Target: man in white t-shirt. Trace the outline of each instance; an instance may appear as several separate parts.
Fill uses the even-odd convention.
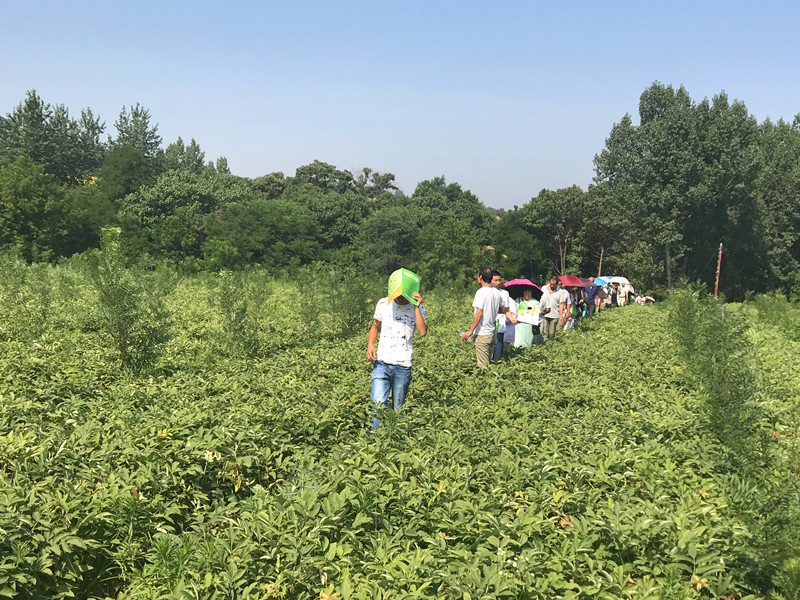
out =
[[[382,298],[376,305],[373,321],[368,338],[367,358],[375,363],[371,378],[371,397],[374,404],[382,408],[386,408],[390,391],[392,396],[392,409],[399,410],[404,403],[412,377],[412,352],[414,330],[421,336],[425,336],[427,332],[424,307],[420,293],[413,293],[413,303],[402,295],[392,298]],[[372,429],[376,430],[381,422],[372,417]],[[377,351],[375,345],[380,329],[380,336]]]
[[[567,329],[567,325],[570,317],[572,305],[572,299],[569,291],[559,279],[558,293],[561,295],[561,302],[563,305],[563,313],[561,313],[559,323],[557,328],[560,331]]]
[[[517,321],[508,308],[502,305],[502,297],[499,291],[491,285],[493,272],[489,267],[484,267],[479,271],[477,279],[480,288],[476,293],[472,305],[476,311],[473,322],[468,330],[462,334],[462,340],[466,341],[475,332],[474,342],[477,364],[483,370],[488,367],[496,339],[495,323],[497,314],[502,311],[515,326]]]
[[[553,274],[544,290],[540,302],[541,312],[543,316],[540,327],[543,338],[545,342],[556,337],[557,326],[563,321],[564,305],[562,296],[558,287],[558,278]]]

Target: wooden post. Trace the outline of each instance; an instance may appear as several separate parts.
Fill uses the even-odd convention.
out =
[[[666,272],[668,291],[670,297],[674,294],[674,290],[672,280],[672,266],[671,261],[670,246],[668,242],[665,247],[665,260]]]
[[[597,276],[600,277],[602,274],[602,266],[604,250],[604,247],[601,247],[601,250],[599,263],[598,272]]]
[[[717,269],[716,273],[715,294],[715,299],[719,298],[718,297],[719,284],[721,267],[721,263],[723,247],[723,243],[720,243]]]

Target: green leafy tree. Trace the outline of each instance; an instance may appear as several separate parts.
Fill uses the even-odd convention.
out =
[[[361,254],[361,261],[366,271],[387,275],[399,268],[408,266],[419,239],[423,212],[414,207],[393,205],[377,210],[364,220],[356,241],[356,246]]]
[[[148,161],[142,151],[127,145],[116,147],[110,151],[99,173],[97,184],[99,190],[104,197],[111,202],[118,203],[121,199],[153,181],[155,177],[152,163]]]
[[[310,183],[325,192],[333,192],[342,193],[353,188],[354,184],[354,177],[349,171],[343,170],[338,170],[335,166],[316,160],[310,164],[298,167],[292,182],[297,185],[302,185],[306,183]]]
[[[474,281],[476,265],[480,264],[481,248],[478,231],[472,228],[465,228],[462,221],[447,213],[436,211],[428,211],[420,215],[420,225],[415,244],[412,249],[410,266],[424,279],[427,289],[440,285],[462,287]]]
[[[696,105],[683,87],[676,89],[655,83],[642,94],[639,107],[640,125],[634,125],[628,114],[613,128],[604,150],[595,157],[596,179],[603,209],[616,225],[615,236],[621,264],[632,268],[631,274],[646,278],[655,265],[650,258],[659,255],[664,284],[672,290],[677,279],[684,278],[712,281],[714,270],[706,268],[721,241],[731,247],[726,268],[723,272],[723,286],[730,294],[742,296],[746,287],[761,285],[765,271],[757,267],[764,262],[766,251],[762,242],[761,208],[754,193],[760,167],[758,153],[758,124],[741,102],[730,103],[724,93]]]
[[[288,200],[279,199],[254,198],[227,204],[205,219],[208,236],[203,246],[205,266],[214,269],[230,269],[261,262],[271,270],[307,264],[316,258],[320,249],[317,240],[317,224],[312,216],[302,207]]]
[[[769,278],[787,290],[800,281],[800,114],[791,124],[781,120],[776,123],[766,122],[762,125],[762,131],[759,144],[761,168],[755,186],[761,209],[764,238],[768,253]]]
[[[385,193],[398,190],[395,184],[395,175],[391,173],[379,173],[369,168],[364,167],[357,176],[354,183],[355,191],[362,195],[370,197],[376,197]]]
[[[90,109],[84,109],[79,120],[72,119],[67,108],[62,105],[56,105],[47,125],[49,140],[49,156],[45,157],[46,171],[53,174],[58,181],[73,185],[82,183],[96,175],[104,159],[106,148],[99,139],[105,127],[93,115]]]
[[[492,246],[496,251],[495,261],[506,278],[523,277],[538,281],[542,280],[550,268],[545,256],[543,244],[526,226],[521,209],[515,209],[504,213],[500,219],[495,222],[492,235]]]
[[[26,156],[40,164],[45,164],[51,152],[51,142],[48,127],[48,123],[53,114],[52,107],[41,99],[33,89],[27,93],[25,100],[21,103],[10,113],[4,117],[0,117],[0,148],[3,158],[13,160],[20,156]]]
[[[16,248],[27,261],[47,260],[59,254],[66,230],[65,187],[57,183],[52,175],[46,174],[43,167],[33,162],[30,158],[23,156],[0,167],[0,248]]]
[[[44,166],[44,170],[55,177],[57,182],[76,185],[96,174],[103,161],[106,149],[100,138],[105,126],[88,108],[82,110],[80,119],[70,118],[68,109],[63,105],[52,106],[41,99],[35,91],[29,91],[24,101],[4,117],[0,117],[0,159],[13,160],[20,156],[27,156],[35,162]]]
[[[252,181],[252,187],[255,192],[265,195],[268,198],[272,199],[280,197],[286,187],[287,183],[285,176],[282,172],[274,172],[257,178]]]
[[[99,184],[89,183],[76,187],[70,188],[66,191],[65,204],[65,220],[66,226],[62,249],[62,253],[67,256],[100,246],[100,234],[103,227],[117,224],[116,205],[99,188]]]
[[[326,193],[321,189],[309,183],[299,186],[293,186],[287,190],[283,197],[305,207],[319,224],[320,241],[325,249],[337,249],[351,243],[355,238],[363,221],[370,213],[375,203],[351,190],[347,190],[343,193],[332,192]]]
[[[623,244],[630,244],[640,237],[651,241],[662,253],[667,286],[671,290],[674,286],[674,265],[686,252],[684,229],[689,217],[689,191],[697,184],[700,170],[699,144],[694,107],[688,92],[682,87],[678,89],[655,83],[642,94],[639,105],[640,126],[634,126],[628,114],[612,130],[604,150],[594,158],[598,183],[607,183],[607,206],[622,229],[617,236]]]
[[[602,194],[604,188],[594,185],[590,185],[585,196],[586,204],[583,239],[585,252],[580,272],[587,275],[600,275],[614,272],[617,267],[615,263],[617,256],[613,253],[618,228],[618,224],[611,213],[605,205],[605,199]],[[648,284],[647,289],[651,288]],[[639,282],[643,283],[640,278]]]
[[[228,203],[249,199],[253,194],[248,180],[229,175],[205,172],[199,175],[189,171],[166,171],[153,184],[145,186],[124,197],[120,204],[119,214],[133,250],[137,252],[147,251],[168,257],[179,262],[185,259],[199,259],[204,255],[203,246],[207,235],[205,229],[205,217]]]
[[[215,163],[209,162],[209,166],[213,164],[215,171],[220,174],[231,174],[231,171],[229,167],[228,162],[226,157],[218,157]]]
[[[437,177],[419,183],[409,200],[409,204],[425,210],[437,210],[451,215],[475,231],[479,244],[489,244],[492,225],[495,218],[473,193],[463,190],[459,184],[455,183],[447,184],[444,177]]]
[[[519,220],[543,245],[546,257],[550,264],[554,273],[561,274],[580,274],[580,270],[585,254],[584,240],[587,211],[587,201],[586,194],[578,185],[553,191],[543,190],[519,211]]]
[[[714,285],[715,273],[714,266],[719,244],[723,243],[726,249],[724,254],[725,266],[721,273],[720,286],[728,297],[743,298],[747,290],[764,291],[768,277],[768,256],[764,240],[763,223],[764,215],[756,191],[756,181],[762,167],[759,154],[759,125],[742,102],[730,103],[725,93],[719,93],[709,103],[706,99],[696,106],[698,137],[700,141],[700,163],[698,181],[688,192],[689,213],[684,232],[687,249],[679,271],[681,276],[703,281],[710,287]]]

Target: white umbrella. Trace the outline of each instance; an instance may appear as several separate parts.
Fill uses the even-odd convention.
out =
[[[630,284],[629,280],[627,278],[620,276],[615,276],[610,279],[611,283],[616,283],[628,285]]]

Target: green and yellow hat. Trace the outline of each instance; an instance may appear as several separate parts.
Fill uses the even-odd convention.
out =
[[[402,268],[392,273],[389,279],[388,290],[388,303],[401,296],[402,296],[415,306],[419,303],[413,299],[413,294],[419,292],[421,278],[417,275],[409,270]]]

